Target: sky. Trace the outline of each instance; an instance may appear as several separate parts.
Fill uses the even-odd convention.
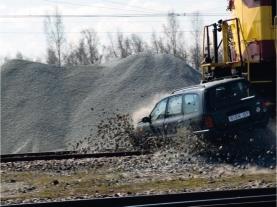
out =
[[[0,0],[0,59],[6,57],[13,58],[17,52],[20,52],[26,57],[32,60],[44,60],[46,52],[46,39],[44,31],[43,18],[7,18],[7,15],[38,15],[53,14],[56,6],[62,15],[114,15],[129,14],[133,15],[142,14],[165,14],[171,11],[182,14],[187,13],[199,12],[202,16],[203,24],[209,24],[219,21],[217,20],[227,18],[229,14],[226,10],[228,0],[136,0]],[[63,18],[67,43],[76,43],[80,35],[80,31],[88,28],[92,28],[97,32],[102,44],[106,43],[108,34],[112,35],[119,31],[126,35],[133,33],[140,35],[147,41],[149,40],[152,32],[155,31],[158,33],[162,31],[162,25],[166,23],[166,16],[160,16],[158,17],[133,17],[135,18],[116,17]],[[178,17],[181,29],[186,34],[186,42],[189,44],[191,38],[191,17],[187,16]]]

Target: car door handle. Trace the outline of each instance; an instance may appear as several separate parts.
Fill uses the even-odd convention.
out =
[[[247,97],[241,98],[240,100],[242,101],[252,99],[256,97],[254,96],[249,96]]]

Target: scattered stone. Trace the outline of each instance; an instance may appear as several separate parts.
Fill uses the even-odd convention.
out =
[[[118,193],[114,194],[114,197],[123,197],[123,194],[121,193]]]
[[[55,179],[55,180],[52,181],[53,186],[54,185],[58,185],[59,183],[59,181]]]
[[[209,180],[208,183],[211,184],[217,182],[214,180]]]
[[[36,189],[36,187],[34,186],[29,187],[25,188],[27,191],[32,191]]]

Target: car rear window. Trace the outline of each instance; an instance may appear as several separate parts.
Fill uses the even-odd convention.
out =
[[[225,107],[238,102],[243,98],[255,95],[255,94],[252,88],[246,81],[235,81],[229,83],[223,84],[210,88],[207,92],[207,106],[209,110],[217,110],[221,108]]]

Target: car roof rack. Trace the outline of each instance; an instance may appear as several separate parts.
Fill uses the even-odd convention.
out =
[[[232,76],[228,76],[218,77],[206,80],[202,80],[201,83],[202,84],[215,81],[227,79],[243,78],[245,78],[243,76],[235,75]]]
[[[175,94],[177,92],[183,91],[196,88],[205,88],[205,85],[196,85],[194,86],[190,86],[178,89],[173,90],[171,94]]]

